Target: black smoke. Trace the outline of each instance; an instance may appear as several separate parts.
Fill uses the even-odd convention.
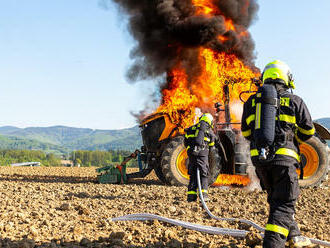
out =
[[[211,17],[205,16],[196,16],[196,7],[192,4],[192,0],[111,0],[117,4],[120,8],[129,17],[129,31],[137,43],[130,53],[130,57],[133,62],[127,73],[129,80],[134,81],[148,79],[163,75],[169,70],[179,63],[186,68],[187,72],[190,77],[198,73],[197,54],[196,48],[202,46],[211,48],[219,52],[225,52],[236,55],[239,58],[247,65],[254,69],[254,43],[249,33],[243,36],[238,33],[247,29],[255,19],[258,8],[257,0],[209,0],[219,9],[220,13]],[[237,32],[226,30],[225,21],[225,17],[232,20]],[[226,40],[222,42],[218,38],[219,35],[225,36]]]

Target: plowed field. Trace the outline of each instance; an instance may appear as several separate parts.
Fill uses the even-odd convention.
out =
[[[97,184],[95,168],[27,167],[16,168],[6,167],[0,167],[0,247],[256,247],[261,247],[261,240],[256,233],[256,229],[237,223],[221,222],[208,218],[200,204],[186,202],[186,187],[165,186],[152,174],[144,179],[136,180],[125,185]],[[257,190],[249,191],[239,188],[210,188],[210,196],[211,200],[208,205],[213,214],[223,217],[234,217],[252,220],[258,224],[264,226],[267,220],[268,210],[265,193]],[[323,240],[330,241],[330,180],[321,187],[316,189],[303,189],[298,203],[296,218],[300,226],[303,235]],[[157,221],[112,222],[111,218],[128,214],[145,212],[156,214],[180,220],[211,226],[251,230],[249,238],[236,239],[231,237],[225,236],[205,234],[164,223]]]

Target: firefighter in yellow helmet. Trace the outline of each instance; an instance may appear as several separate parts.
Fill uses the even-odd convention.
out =
[[[209,147],[215,146],[215,135],[213,131],[213,116],[209,113],[204,113],[200,118],[198,123],[190,127],[185,130],[185,137],[184,142],[187,149],[189,160],[188,169],[188,173],[190,177],[188,188],[187,197],[187,202],[192,202],[197,200],[197,190],[198,186],[197,179],[197,167],[200,171],[202,191],[203,197],[205,201],[209,200],[207,191],[209,182],[208,175],[209,177],[209,163],[208,159],[209,153]]]
[[[276,60],[265,66],[262,75],[263,86],[259,88],[258,92],[250,97],[245,103],[242,118],[241,130],[244,137],[250,141],[251,157],[261,184],[262,188],[267,191],[268,196],[267,200],[270,206],[269,217],[265,229],[265,233],[263,247],[268,248],[284,248],[286,241],[289,241],[290,247],[304,247],[310,245],[310,240],[302,236],[294,218],[296,202],[299,194],[298,176],[296,170],[299,166],[300,159],[299,150],[299,143],[305,141],[314,135],[315,132],[310,114],[303,100],[299,97],[287,91],[295,87],[290,69],[286,63]]]

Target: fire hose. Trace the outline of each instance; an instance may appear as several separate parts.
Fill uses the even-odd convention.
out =
[[[263,232],[265,231],[264,228],[249,220],[233,218],[221,218],[216,216],[211,213],[206,204],[202,193],[200,175],[200,171],[198,167],[197,172],[197,178],[199,193],[200,198],[204,209],[212,219],[215,219],[221,221],[231,221],[244,223],[254,227],[255,228],[260,231]]]
[[[211,213],[207,206],[205,202],[202,194],[200,176],[200,171],[198,167],[197,172],[197,180],[198,184],[199,194],[203,207],[211,218],[222,221],[236,221],[247,224],[254,227],[255,228],[260,231],[263,232],[261,235],[263,238],[265,230],[264,228],[249,220],[233,218],[221,218],[216,216]],[[312,243],[323,246],[330,247],[330,242],[320,240],[311,238],[309,238]]]
[[[201,225],[169,218],[153,214],[145,213],[139,213],[137,214],[131,214],[115,218],[112,218],[112,221],[136,221],[157,220],[172,224],[173,225],[180,226],[189,229],[210,234],[225,235],[242,238],[246,236],[250,231],[243,230],[223,228],[219,228],[210,226]],[[216,216],[211,213],[206,204],[203,197],[201,188],[200,173],[199,169],[197,169],[197,180],[198,184],[199,194],[203,207],[210,217],[217,220],[224,221],[232,221],[244,223],[254,227],[259,231],[262,232],[261,235],[263,238],[265,229],[257,224],[249,220],[234,218],[221,218]],[[315,244],[327,247],[330,247],[330,242],[320,240],[311,238],[309,238],[312,243]]]

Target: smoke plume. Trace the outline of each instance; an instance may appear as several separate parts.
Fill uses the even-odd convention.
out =
[[[138,44],[130,51],[130,56],[133,62],[127,73],[129,80],[134,81],[153,78],[162,75],[179,63],[185,68],[189,77],[198,72],[197,52],[195,48],[202,46],[220,52],[225,52],[230,54],[234,54],[247,65],[254,69],[254,43],[249,33],[246,31],[254,20],[258,9],[258,5],[256,0],[200,0],[200,2],[208,2],[217,8],[217,13],[210,15],[200,15],[196,14],[196,7],[191,0],[111,0],[117,3],[121,10],[129,16],[129,31]],[[228,20],[230,20],[235,29],[228,29]],[[220,35],[224,39],[219,39]]]

